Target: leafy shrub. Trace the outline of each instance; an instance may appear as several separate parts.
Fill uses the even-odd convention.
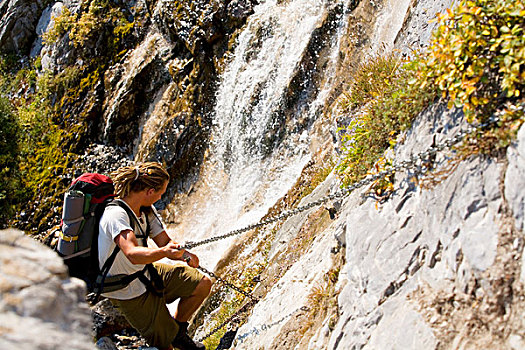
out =
[[[434,100],[436,92],[432,85],[428,85],[423,89],[417,84],[420,60],[404,61],[395,55],[389,55],[375,57],[359,66],[349,92],[343,95],[340,103],[343,114],[353,114],[349,125],[343,130],[342,141],[342,154],[337,170],[343,181],[344,185],[349,185],[364,176],[372,167],[388,147],[395,143],[395,139],[399,132],[409,127],[415,116]]]
[[[506,99],[521,97],[525,81],[525,37],[524,28],[525,6],[523,0],[463,0],[456,8],[438,16],[439,25],[433,35],[432,44],[422,72],[422,86],[437,84],[445,97],[450,97],[449,106],[463,107],[465,114],[470,118],[475,117],[488,116]]]
[[[13,61],[6,58],[0,58],[0,117],[0,195],[1,202],[0,226],[6,226],[16,212],[32,210],[32,204],[40,200],[43,215],[51,213],[42,199],[60,193],[62,189],[61,176],[69,160],[68,148],[71,143],[69,140],[79,134],[80,130],[70,126],[67,130],[60,127],[54,120],[53,99],[69,90],[72,80],[78,80],[75,73],[68,70],[56,76],[48,74],[37,76],[34,66],[29,65],[22,67],[5,64]],[[22,223],[10,222],[21,228],[31,230]]]
[[[19,122],[21,126],[18,137],[20,145],[19,152],[21,159],[19,166],[22,176],[24,188],[28,191],[32,198],[36,198],[37,194],[44,195],[49,195],[59,190],[60,178],[68,162],[68,158],[63,150],[65,141],[67,138],[67,132],[55,124],[51,118],[51,111],[50,107],[45,100],[36,99],[31,103],[22,104],[17,111]]]
[[[15,166],[19,179],[20,192],[29,200],[17,202],[16,212],[24,211],[29,215],[24,218],[28,222],[11,222],[26,231],[45,230],[50,223],[52,213],[53,199],[59,196],[64,189],[63,177],[65,170],[89,133],[88,119],[93,117],[95,98],[87,99],[86,96],[96,96],[95,87],[101,83],[106,69],[115,62],[120,60],[128,48],[135,46],[134,30],[140,23],[130,22],[130,12],[123,3],[106,0],[82,1],[80,10],[74,14],[68,9],[64,7],[62,14],[54,18],[54,26],[44,36],[44,42],[48,44],[56,43],[63,38],[71,43],[71,48],[81,65],[65,67],[57,74],[50,72],[38,72],[41,68],[39,59],[28,64],[16,57],[0,57],[0,95],[8,97],[13,106],[12,117],[18,127],[12,138],[17,140],[16,158],[18,161]],[[38,207],[33,207],[34,203],[38,203]]]
[[[71,42],[74,47],[82,47],[87,41],[98,37],[103,30],[103,27],[110,25],[113,29],[113,40],[117,42],[128,34],[134,26],[134,22],[129,22],[122,10],[107,0],[94,0],[83,3],[84,9],[77,14],[73,14],[66,6],[59,16],[54,17],[54,26],[47,32],[43,36],[43,40],[47,45],[55,43],[67,33]],[[112,44],[115,42],[111,42],[107,44]]]
[[[343,103],[346,110],[362,106],[380,96],[384,93],[384,87],[392,85],[392,80],[395,79],[395,74],[399,67],[402,63],[400,59],[393,55],[378,55],[363,63],[359,64],[358,68],[351,86],[351,92],[345,94],[345,99]]]
[[[523,113],[503,105],[523,103],[523,88],[525,84],[525,45],[524,26],[525,6],[523,0],[463,0],[456,8],[438,16],[438,24],[427,53],[416,60],[398,65],[394,56],[377,57],[360,66],[350,90],[343,100],[343,113],[361,107],[360,114],[353,117],[342,138],[343,152],[338,170],[346,185],[359,180],[375,164],[400,130],[408,127],[415,116],[441,92],[442,98],[449,98],[449,107],[462,108],[469,121],[483,122],[499,108],[505,111],[497,124],[484,132],[473,136],[463,152],[493,154],[494,150],[507,147],[524,120]]]
[[[19,201],[19,184],[20,182],[17,170],[17,163],[18,145],[16,137],[19,128],[10,102],[5,97],[0,97],[0,228],[4,228],[7,224],[8,218],[14,214],[14,207]]]

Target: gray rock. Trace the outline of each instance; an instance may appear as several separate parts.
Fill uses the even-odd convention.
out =
[[[438,1],[432,0],[422,0],[418,2],[417,6],[412,5],[407,12],[402,29],[397,35],[395,42],[397,48],[404,54],[411,54],[416,49],[427,46],[434,28],[431,21],[435,19],[438,13],[443,13],[447,8],[451,8],[456,0],[442,0]]]
[[[94,349],[91,334],[91,320],[89,307],[85,301],[85,285],[81,280],[68,277],[67,269],[56,253],[19,231],[13,229],[0,231],[0,349]]]
[[[39,56],[41,52],[43,46],[42,39],[42,35],[54,26],[55,21],[53,19],[62,13],[63,6],[63,2],[57,2],[54,4],[49,6],[43,11],[41,16],[36,27],[36,31],[37,37],[32,46],[30,54],[32,58]]]
[[[383,318],[378,324],[367,343],[367,348],[374,349],[436,349],[437,341],[433,335],[431,327],[426,323],[418,312],[411,307],[407,308],[402,301],[397,300],[392,303],[385,304]]]
[[[515,334],[513,334],[509,336],[507,343],[509,347],[509,349],[516,350],[521,350],[525,349],[525,341],[522,336]]]
[[[525,127],[522,126],[518,133],[517,140],[508,148],[507,157],[509,162],[507,171],[505,175],[505,196],[510,206],[514,216],[516,228],[521,231],[524,231],[525,204],[525,193],[523,190],[525,187]]]
[[[0,3],[0,46],[3,52],[13,53],[23,55],[28,53],[36,35],[35,31],[38,21],[46,3],[44,0],[31,1],[23,0],[13,0],[15,1],[2,0]]]
[[[231,19],[237,21],[241,21],[246,19],[249,15],[253,13],[253,5],[252,1],[240,0],[233,0],[228,4],[227,8],[227,12]]]
[[[115,350],[119,349],[117,347],[111,339],[107,337],[102,337],[96,342],[97,349],[102,350]]]
[[[337,227],[335,232],[334,235],[339,245],[343,247],[346,247],[346,227],[345,225],[341,225]]]
[[[512,211],[513,216],[515,220],[515,225],[518,230],[523,231],[524,229],[525,205],[525,194],[523,190],[525,186],[525,128],[523,125],[519,131],[516,141],[509,147],[507,151],[508,167],[505,176],[505,197]],[[525,264],[522,263],[522,267],[520,279],[522,283],[525,283]]]
[[[414,310],[414,305],[407,300],[407,295],[419,286],[428,285],[438,290],[452,290],[468,291],[472,278],[482,279],[482,273],[494,263],[497,251],[499,210],[502,200],[499,190],[499,182],[502,166],[492,161],[475,157],[459,164],[457,168],[427,190],[410,183],[411,173],[400,173],[395,177],[399,187],[388,201],[378,206],[372,201],[361,202],[358,194],[353,194],[345,203],[341,216],[346,218],[347,233],[346,264],[348,280],[339,297],[339,306],[342,314],[328,347],[336,346],[340,348],[364,347],[372,349],[387,348],[434,348],[436,341],[428,325]],[[438,107],[429,110],[421,116],[407,136],[407,141],[396,151],[396,159],[407,159],[409,154],[419,152],[429,146],[433,138],[441,140],[457,132],[456,115]],[[447,158],[444,154],[438,162],[446,165]],[[409,334],[404,334],[403,329],[411,329]]]
[[[103,299],[92,308],[94,323],[95,338],[99,338],[104,337],[112,334],[119,333],[125,329],[133,329],[129,323],[123,315],[117,309],[112,306],[111,302],[107,299]]]

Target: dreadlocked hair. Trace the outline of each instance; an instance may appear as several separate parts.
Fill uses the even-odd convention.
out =
[[[139,192],[145,189],[153,188],[157,191],[161,189],[165,182],[169,180],[169,175],[165,169],[159,163],[153,162],[146,162],[135,166],[128,166],[122,167],[111,173],[111,177],[114,183],[116,195],[121,198],[126,197],[131,192]]]

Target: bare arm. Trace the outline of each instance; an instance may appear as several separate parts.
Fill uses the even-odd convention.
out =
[[[171,241],[170,237],[167,235],[166,231],[162,231],[162,232],[154,237],[153,240],[156,244],[159,247],[163,247]]]
[[[159,234],[153,238],[153,241],[160,247],[164,247],[171,242],[171,243],[175,244],[180,247],[180,244],[173,242],[170,238],[165,231],[164,231]],[[183,257],[179,260],[183,260],[187,262],[189,266],[193,267],[195,268],[199,266],[199,260],[197,256],[188,251],[184,251]],[[186,259],[189,258],[189,260]]]
[[[185,250],[180,250],[180,245],[177,244],[171,241],[165,242],[165,244],[158,248],[143,247],[139,245],[136,236],[132,230],[124,230],[115,238],[115,242],[120,248],[126,257],[134,264],[145,264],[152,263],[166,257],[173,260],[182,260]]]

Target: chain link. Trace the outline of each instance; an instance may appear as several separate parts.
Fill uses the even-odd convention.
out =
[[[246,338],[253,334],[258,334],[262,331],[266,331],[275,326],[283,322],[291,317],[300,311],[305,312],[307,312],[311,309],[305,306],[302,306],[292,311],[288,314],[284,316],[280,319],[271,323],[267,324],[263,324],[259,327],[254,327],[247,332],[241,335],[236,335],[235,339],[239,341],[240,344],[242,344]]]
[[[182,249],[191,249],[199,246],[208,244],[253,230],[299,214],[314,207],[319,206],[333,200],[345,197],[355,190],[370,184],[379,179],[391,175],[395,172],[404,169],[409,170],[414,170],[417,166],[418,162],[428,161],[431,156],[450,148],[462,141],[466,136],[473,132],[487,127],[500,121],[500,116],[504,114],[504,111],[498,111],[487,122],[477,125],[468,125],[465,129],[461,130],[455,135],[446,139],[440,143],[430,147],[425,151],[409,156],[408,159],[396,162],[388,168],[376,174],[371,174],[354,184],[333,194],[321,198],[315,201],[297,208],[285,211],[278,215],[270,217],[259,222],[240,229],[234,230],[228,233],[195,242],[191,241],[187,241]],[[525,104],[520,104],[522,105],[509,107],[515,111],[524,109]]]
[[[201,342],[208,338],[212,335],[237,318],[239,314],[243,312],[249,305],[254,305],[260,300],[249,293],[243,290],[239,287],[215,274],[215,273],[199,265],[198,269],[204,273],[215,279],[230,288],[250,299],[249,303],[240,308],[233,314],[227,319],[219,325],[214,328],[198,341]]]
[[[259,302],[259,299],[255,297],[251,294],[243,290],[239,287],[235,285],[230,282],[225,280],[219,276],[217,276],[214,272],[210,271],[205,268],[199,265],[198,269],[202,271],[204,273],[217,280],[223,284],[243,295],[247,297],[251,300],[255,302]]]
[[[460,142],[469,134],[474,130],[481,129],[499,121],[499,117],[494,117],[489,122],[481,124],[476,127],[471,126],[465,129],[460,131],[455,135],[434,146],[429,147],[427,150],[416,154],[412,154],[408,159],[397,162],[387,168],[376,174],[371,174],[350,186],[335,193],[324,197],[295,209],[291,209],[283,212],[279,215],[273,216],[259,222],[240,229],[234,230],[223,235],[207,238],[197,242],[189,241],[185,243],[182,249],[191,249],[203,245],[212,243],[250,231],[296,215],[310,209],[321,205],[333,200],[343,198],[347,196],[356,189],[366,186],[377,180],[385,177],[403,169],[409,170],[414,170],[417,166],[418,162],[427,161],[432,156],[447,149],[449,149]]]
[[[200,342],[202,342],[217,332],[225,326],[230,323],[237,320],[240,314],[244,312],[257,303],[258,299],[257,301],[251,300],[249,302],[241,307],[234,313],[224,321],[220,324],[207,333],[202,337],[197,340]]]
[[[326,203],[330,201],[343,198],[347,196],[356,189],[366,186],[377,180],[393,174],[396,172],[404,169],[408,171],[414,170],[418,170],[418,163],[428,162],[432,158],[438,153],[451,148],[465,139],[465,137],[473,132],[487,127],[500,121],[500,116],[504,114],[504,111],[498,111],[486,122],[476,126],[472,125],[468,125],[465,129],[461,130],[455,135],[446,139],[440,143],[430,147],[426,150],[410,156],[407,160],[397,161],[387,168],[376,174],[370,174],[358,182],[351,185],[333,194],[328,195],[298,208],[282,212],[280,215],[274,216],[240,229],[234,230],[226,234],[213,237],[196,242],[189,241],[185,243],[182,249],[189,249],[214,242],[246,232],[296,215],[312,208]],[[214,328],[199,340],[201,342],[208,338],[212,335],[237,318],[243,312],[253,304],[254,306],[259,300],[259,299],[235,285],[223,279],[212,272],[202,267],[198,268],[205,273],[250,299],[250,301],[239,309],[226,320]],[[519,110],[523,111],[525,107],[525,102],[518,106],[509,107],[515,111]]]

